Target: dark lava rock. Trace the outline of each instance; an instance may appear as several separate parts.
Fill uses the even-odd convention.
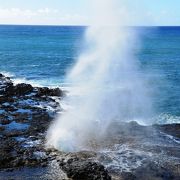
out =
[[[43,87],[41,88],[37,88],[37,96],[63,96],[63,91],[58,88],[51,89],[47,87]]]
[[[157,164],[153,162],[151,162],[143,166],[136,169],[134,173],[133,173],[136,178],[137,179],[155,180],[153,179],[161,180],[178,180],[180,177],[179,175],[173,173],[171,170],[164,167],[160,166]]]
[[[0,132],[4,131],[5,129],[5,127],[4,126],[0,126]]]
[[[10,112],[12,112],[17,110],[18,109],[13,106],[6,106],[4,107],[3,107],[5,111]]]
[[[0,96],[0,103],[10,102],[14,102],[14,99],[12,97],[4,96]]]
[[[25,130],[10,130],[12,131],[7,131],[5,135],[7,137],[17,137],[25,134],[28,132]]]
[[[162,125],[155,125],[153,126],[163,132],[173,136],[176,137],[180,138],[180,124],[166,124]]]
[[[4,90],[4,94],[7,96],[13,96],[14,94],[14,88],[13,83],[8,83]]]
[[[7,119],[3,119],[1,120],[0,118],[0,122],[2,125],[6,125],[10,123],[11,121]]]
[[[14,88],[14,94],[19,96],[27,94],[32,92],[33,91],[33,87],[29,84],[21,83],[22,84],[17,84]]]
[[[0,78],[4,77],[4,75],[0,73]]]
[[[24,84],[26,83],[17,84],[15,87],[12,82],[9,82],[4,85],[6,85],[5,87],[1,92],[1,94],[4,94],[6,96],[11,96],[15,95],[20,96],[30,93],[33,91],[33,87],[29,84]]]
[[[105,170],[104,166],[98,163],[85,160],[71,159],[70,159],[65,163],[61,163],[60,165],[63,171],[65,171],[68,177],[73,179],[74,180],[111,180],[111,178],[108,174],[107,170]]]
[[[136,180],[136,176],[134,175],[130,172],[122,172],[121,175],[120,175],[122,180]]]
[[[17,144],[18,143],[14,140],[10,138],[5,138],[7,139],[2,139],[1,141],[0,156],[0,168],[6,168],[10,167],[10,162],[14,159],[12,151]]]

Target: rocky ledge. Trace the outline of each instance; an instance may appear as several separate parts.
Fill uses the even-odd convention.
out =
[[[85,151],[73,153],[67,153],[45,148],[45,138],[47,129],[56,116],[63,111],[60,104],[61,100],[65,94],[60,88],[34,87],[29,84],[23,83],[15,85],[11,79],[0,74],[0,179],[45,179],[49,180],[62,179],[87,180],[104,180],[117,179],[122,180],[145,179],[149,180],[180,179],[180,124],[176,124],[147,126],[141,126],[135,122],[123,123],[113,122],[107,131],[107,136],[97,142],[93,142],[90,146],[91,151]]]
[[[45,87],[33,87],[29,84],[23,83],[15,85],[10,78],[0,74],[0,148],[0,179],[8,179],[7,171],[13,173],[21,169],[28,168],[45,168],[57,159],[63,155],[53,149],[48,149],[44,148],[46,132],[50,124],[59,112],[63,111],[60,105],[61,98],[65,96],[65,92],[58,88],[53,89]],[[66,173],[65,177],[70,177],[74,179],[111,179],[104,167],[100,163],[78,158],[66,158],[66,162],[64,159],[57,161],[59,165],[58,166]],[[19,172],[19,179],[23,178],[21,172]],[[52,179],[52,177],[41,179]],[[37,179],[36,175],[33,179]],[[13,175],[14,180],[15,175]]]

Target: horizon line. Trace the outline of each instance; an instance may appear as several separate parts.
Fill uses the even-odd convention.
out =
[[[57,24],[58,25],[54,24],[1,24],[0,22],[0,26],[52,26],[59,27],[57,26],[61,27],[59,26],[63,27],[61,26],[68,27],[66,26],[72,27],[76,27],[74,26],[79,27],[87,27],[92,25],[82,25],[78,24],[80,25],[76,24],[66,24],[68,25],[62,24],[63,25]],[[124,25],[124,27],[180,27],[180,25]]]

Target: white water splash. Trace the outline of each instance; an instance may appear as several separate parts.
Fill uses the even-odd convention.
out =
[[[151,103],[143,78],[139,76],[138,64],[133,54],[134,48],[137,42],[137,37],[132,29],[123,27],[126,23],[127,17],[127,12],[122,17],[122,12],[120,13],[117,5],[114,0],[98,0],[94,2],[94,12],[93,25],[88,28],[85,35],[85,39],[87,47],[85,51],[80,56],[75,65],[67,76],[67,81],[73,85],[72,91],[79,96],[71,96],[65,99],[72,107],[57,119],[49,129],[47,137],[47,144],[53,146],[58,149],[66,151],[76,151],[86,149],[86,145],[89,140],[97,139],[104,135],[110,123],[115,120],[122,121],[141,120],[142,123],[148,123],[143,121],[148,118],[151,113]]]

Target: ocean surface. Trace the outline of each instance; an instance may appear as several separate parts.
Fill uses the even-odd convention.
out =
[[[0,72],[12,77],[17,83],[25,81],[36,85],[49,86],[55,86],[66,87],[69,85],[64,83],[64,78],[66,74],[71,68],[76,61],[83,48],[83,38],[86,27],[68,26],[14,26],[0,25]],[[139,75],[147,79],[147,83],[151,93],[157,123],[180,123],[180,27],[142,27],[133,29],[139,32],[140,42],[134,52],[136,58],[139,63]]]

